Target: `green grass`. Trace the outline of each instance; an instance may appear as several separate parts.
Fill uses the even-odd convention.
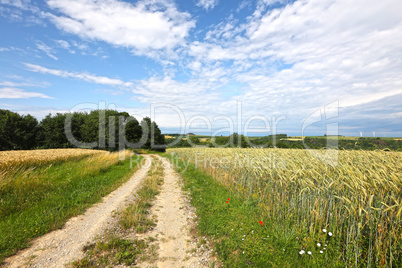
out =
[[[28,170],[20,174],[16,174],[14,179],[0,185],[0,263],[8,256],[15,254],[17,250],[28,247],[32,239],[62,227],[69,218],[80,214],[93,204],[99,202],[103,196],[108,194],[129,179],[135,168],[131,168],[129,159],[109,166],[101,162],[96,166],[96,157],[91,161],[86,158],[58,164],[39,167],[33,170]]]
[[[122,233],[112,229],[106,233],[102,239],[98,239],[95,243],[90,244],[84,248],[85,256],[83,259],[73,262],[72,266],[76,268],[89,267],[110,267],[121,264],[130,265],[135,265],[140,260],[142,261],[147,260],[152,263],[157,258],[156,245],[151,245],[153,238],[149,237],[147,240],[139,239],[130,239],[124,238],[125,234],[135,231],[137,233],[144,233],[156,226],[155,219],[149,217],[150,209],[154,200],[159,193],[163,183],[163,169],[160,161],[154,159],[150,171],[137,192],[135,201],[127,207],[118,213],[119,217],[119,227],[126,231]]]
[[[139,255],[142,255],[144,250],[148,247],[146,240],[136,240],[132,241],[127,239],[123,239],[113,234],[107,234],[104,241],[98,240],[97,242],[84,247],[84,251],[86,251],[87,257],[81,260],[72,263],[72,266],[77,268],[80,267],[111,267],[111,265],[125,264],[128,265],[135,264],[137,259]],[[97,256],[96,261],[94,261],[93,256]],[[91,256],[91,258],[87,256]]]
[[[343,267],[342,263],[333,259],[333,253],[335,241],[331,241],[327,235],[322,233],[320,240],[310,241],[307,234],[300,234],[293,229],[291,224],[285,221],[281,225],[275,220],[264,218],[258,200],[253,198],[245,199],[218,183],[216,179],[195,168],[191,163],[186,170],[181,159],[170,155],[163,154],[174,163],[178,163],[177,170],[182,176],[184,180],[184,189],[189,192],[199,220],[197,228],[200,235],[209,237],[213,242],[219,257],[225,267]],[[300,255],[300,250],[305,250],[306,254]],[[315,243],[321,243],[322,247],[317,247]],[[311,251],[313,255],[308,255],[306,251]],[[322,249],[324,253],[318,253]]]
[[[151,169],[148,173],[148,175],[141,187],[137,192],[137,197],[136,201],[123,210],[120,214],[120,225],[125,229],[134,228],[137,233],[143,233],[156,225],[153,219],[148,218],[149,210],[152,205],[153,201],[159,193],[164,180],[163,179],[163,170],[161,164],[159,160],[154,159]]]

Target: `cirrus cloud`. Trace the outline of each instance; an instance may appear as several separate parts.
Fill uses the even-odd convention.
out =
[[[19,99],[38,98],[53,99],[53,98],[44,94],[36,92],[28,92],[22,89],[17,88],[5,87],[4,88],[0,88],[0,99]]]
[[[34,72],[45,74],[49,74],[65,78],[73,78],[81,80],[92,83],[105,85],[129,87],[132,86],[132,82],[125,82],[121,80],[102,76],[98,76],[91,74],[83,72],[82,73],[76,72],[68,72],[63,70],[51,69],[38,65],[28,63],[24,63],[28,70]]]

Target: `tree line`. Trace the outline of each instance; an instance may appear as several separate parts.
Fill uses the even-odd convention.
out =
[[[151,121],[150,117],[146,117],[140,122],[126,112],[120,112],[113,110],[94,110],[90,112],[82,112],[49,114],[39,122],[36,118],[30,115],[23,115],[7,110],[0,109],[0,150],[19,150],[42,149],[67,148],[73,148],[78,147],[83,148],[104,149],[112,151],[120,150],[126,148],[140,148],[164,151],[165,143],[165,139],[156,123]]]

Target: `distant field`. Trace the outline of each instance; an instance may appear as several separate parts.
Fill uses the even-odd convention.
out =
[[[349,136],[306,136],[304,137],[313,138],[319,138],[336,139],[353,140],[357,140],[361,137]],[[301,139],[301,136],[300,137]]]
[[[362,137],[356,136],[287,136],[289,137],[282,139],[285,140],[302,140],[306,137],[313,138],[319,138],[338,139],[353,140],[357,140]],[[402,138],[394,137],[364,137],[362,138],[373,139],[379,138],[382,140],[402,140]],[[211,139],[211,136],[203,135],[194,135],[194,137],[196,137],[200,139]],[[250,140],[258,139],[262,137],[263,136],[248,136],[247,138]],[[167,135],[165,135],[165,138],[170,139],[176,138],[178,137]],[[184,134],[183,136],[184,140],[186,137]],[[229,136],[225,136],[223,137],[227,137]]]
[[[272,228],[280,230],[277,235],[282,234],[281,240],[298,240],[290,258],[298,258],[300,250],[313,252],[314,258],[320,258],[320,251],[324,251],[328,262],[321,267],[337,267],[336,263],[342,266],[353,267],[356,263],[360,267],[402,267],[402,152],[325,150],[281,149],[220,149],[178,148],[168,149],[167,154],[175,153],[183,162],[188,161],[215,178],[220,183],[247,200],[247,204],[261,208],[261,217],[272,224]]]
[[[290,138],[284,138],[279,140],[297,141],[301,141],[304,139],[302,138],[288,137]]]

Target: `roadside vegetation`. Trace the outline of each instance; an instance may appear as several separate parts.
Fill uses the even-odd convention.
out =
[[[166,156],[178,165],[178,170],[185,178],[186,188],[190,193],[200,219],[198,231],[213,238],[220,258],[227,267],[270,266],[293,267],[340,267],[349,266],[382,267],[398,267],[402,265],[402,153],[397,152],[365,151],[323,151],[272,149],[169,149]]]
[[[163,183],[163,168],[160,161],[155,156],[150,171],[135,195],[135,199],[132,203],[117,214],[118,220],[117,226],[107,231],[102,237],[98,238],[95,242],[88,245],[84,248],[85,254],[84,258],[73,263],[72,267],[109,267],[122,264],[127,265],[134,265],[141,261],[147,261],[151,263],[157,259],[157,245],[151,245],[154,239],[150,237],[145,239],[138,238],[134,235],[144,233],[152,229],[156,224],[155,219],[150,217],[150,209],[154,200],[159,193]]]
[[[28,247],[31,240],[51,231],[62,227],[68,219],[84,212],[86,208],[100,201],[102,197],[119,187],[123,182],[127,181],[136,169],[130,161],[131,151],[124,151],[125,161],[119,161],[119,153],[113,153],[98,151],[91,152],[77,149],[72,151],[58,150],[48,151],[47,153],[32,151],[23,154],[27,157],[22,157],[20,166],[17,159],[14,163],[0,169],[0,263],[8,256],[14,254],[20,249]],[[38,159],[32,158],[32,155],[36,156],[41,155]],[[13,152],[20,157],[20,151]],[[11,159],[12,152],[7,152]]]
[[[218,136],[214,137],[189,134],[181,136],[177,134],[173,134],[165,135],[167,146],[171,148],[202,147],[227,148],[235,148],[239,147],[244,148],[280,148],[303,149],[328,149],[326,148],[341,150],[375,150],[398,151],[402,151],[402,139],[398,138],[363,137],[328,136],[308,136],[304,137],[298,136],[294,137],[290,137],[285,134],[280,134],[257,137],[246,137],[235,133],[229,136]]]

